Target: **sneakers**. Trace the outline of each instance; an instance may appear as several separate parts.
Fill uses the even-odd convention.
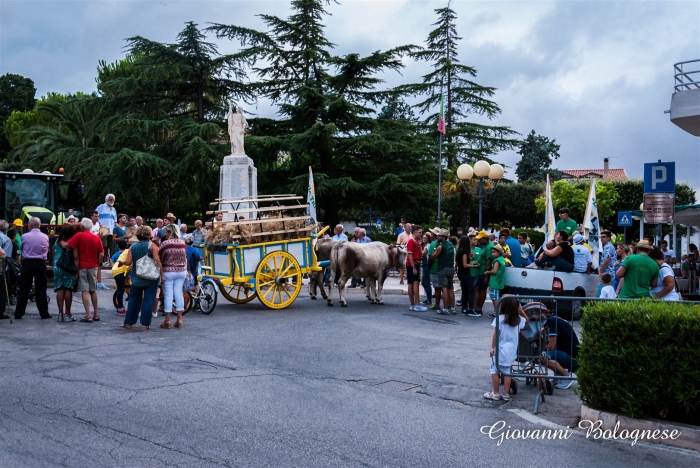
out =
[[[482,317],[482,313],[481,310],[477,310],[475,309],[468,312],[470,313],[466,314],[471,317]]]
[[[455,307],[451,307],[449,310],[452,315],[456,315],[457,313],[457,311]]]
[[[502,400],[503,396],[499,393],[487,392],[484,394],[484,398],[492,400]]]
[[[467,316],[471,311],[466,309],[462,309],[461,314],[465,316]]]
[[[554,384],[554,387],[558,389],[567,389],[571,387],[576,381],[577,380],[567,380],[559,379],[559,381]],[[576,375],[572,372],[571,371],[570,376],[571,378],[576,379]]]
[[[431,305],[432,303],[431,301],[427,300],[423,301],[422,300],[421,304],[426,305]]]
[[[435,304],[433,305],[428,309],[432,311],[438,311],[438,313],[441,309]]]
[[[152,316],[153,318],[157,318],[158,316],[158,312],[156,311],[154,312],[152,312]]]
[[[538,269],[538,267],[535,263],[531,263],[531,264],[525,267],[525,268],[532,269]]]
[[[413,310],[419,312],[424,312],[428,310],[427,308],[419,305],[417,305],[413,307]]]
[[[450,313],[449,309],[441,309],[436,313],[443,315],[450,315]]]
[[[488,317],[493,319],[494,318],[498,317],[497,316],[495,313],[492,313],[488,314]]]
[[[457,300],[456,303],[458,305],[462,305],[462,301],[461,300]]]
[[[116,314],[122,316],[126,315],[126,309],[122,308],[123,309],[117,309]]]
[[[409,308],[410,311],[414,311],[415,306],[413,305],[412,304]]]
[[[109,290],[110,288],[106,286],[106,285],[102,283],[98,283],[97,285],[97,289],[104,290]]]

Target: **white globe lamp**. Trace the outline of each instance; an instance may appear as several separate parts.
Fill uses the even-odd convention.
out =
[[[486,177],[488,176],[491,169],[491,167],[488,163],[488,162],[482,160],[482,161],[475,162],[473,171],[476,176],[481,178]]]
[[[470,180],[473,176],[474,172],[472,168],[472,167],[467,164],[463,164],[458,167],[457,172],[457,177],[461,180]]]
[[[494,164],[490,166],[490,170],[488,176],[491,180],[499,180],[503,178],[504,172],[504,168],[499,164]]]

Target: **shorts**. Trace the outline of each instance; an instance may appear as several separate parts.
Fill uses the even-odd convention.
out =
[[[416,273],[414,273],[413,269],[410,265],[406,265],[406,276],[407,282],[408,284],[412,284],[414,282],[420,282],[420,266],[416,266]]]
[[[437,277],[438,283],[435,287],[438,288],[442,288],[453,289],[453,285],[454,271],[452,267],[448,267],[442,269],[438,271]]]
[[[92,268],[90,269],[79,269],[78,288],[77,290],[81,292],[83,291],[87,291],[91,292],[96,291],[97,285],[97,268]]]
[[[501,292],[501,290],[493,289],[489,289],[489,294],[490,298],[492,301],[496,301],[500,300]]]
[[[475,281],[474,285],[475,289],[485,289],[487,288],[485,280],[485,275],[479,275],[475,280]]]
[[[432,286],[435,287],[441,287],[439,286],[438,285],[438,275],[436,274],[431,273],[430,276],[430,281]]]
[[[106,261],[110,261],[108,257],[106,257],[108,251],[111,252],[113,251],[113,246],[114,244],[112,234],[101,238],[103,246],[105,250],[105,255]]]
[[[495,363],[495,355],[492,359],[492,362],[490,368],[491,374],[500,374],[507,375],[507,376],[511,375],[511,366],[501,366],[503,365],[496,366]]]

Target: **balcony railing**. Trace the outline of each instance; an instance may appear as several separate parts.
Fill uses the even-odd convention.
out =
[[[675,91],[677,92],[695,89],[700,89],[700,59],[682,62],[674,64]]]

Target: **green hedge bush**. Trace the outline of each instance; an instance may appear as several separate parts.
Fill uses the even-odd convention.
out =
[[[676,302],[642,300],[636,301],[589,303],[585,308],[581,324],[583,330],[581,348],[578,357],[580,367],[577,371],[580,397],[586,404],[598,409],[619,412],[634,418],[655,418],[691,424],[700,425],[700,307]]]

